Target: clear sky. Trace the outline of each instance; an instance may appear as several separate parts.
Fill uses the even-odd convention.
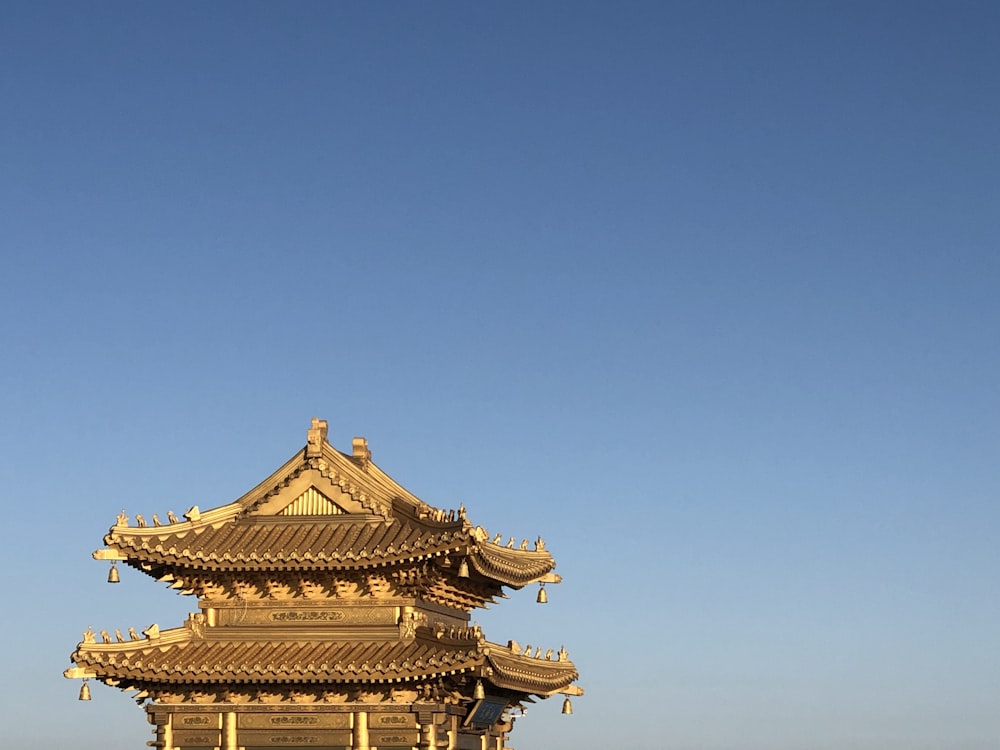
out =
[[[302,447],[311,416],[327,418],[335,447],[366,435],[378,465],[432,505],[468,507],[471,520],[505,536],[546,538],[565,580],[540,607],[528,589],[478,617],[490,639],[568,648],[587,693],[564,718],[555,699],[535,705],[514,729],[517,750],[994,750],[1000,746],[1000,432],[1000,5],[992,2],[92,3],[7,2],[0,10],[0,357],[0,476],[3,488],[3,747],[126,750],[150,738],[142,711],[115,690],[97,685],[89,705],[61,675],[84,628],[175,627],[196,604],[129,570],[116,588],[90,554],[123,506],[130,514],[222,505],[241,495]]]

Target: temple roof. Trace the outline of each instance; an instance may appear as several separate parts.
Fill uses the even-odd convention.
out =
[[[472,542],[472,535],[459,524],[435,528],[403,518],[391,524],[380,518],[341,516],[318,523],[303,523],[298,519],[266,519],[252,516],[233,518],[225,522],[196,528],[188,533],[163,526],[154,534],[115,530],[109,537],[109,543],[131,556],[158,563],[212,569],[245,570],[367,568],[388,565],[397,561],[427,558],[463,548]]]
[[[209,637],[188,627],[161,631],[156,638],[120,643],[81,643],[71,658],[77,667],[72,676],[87,676],[116,684],[121,682],[165,685],[220,684],[322,683],[327,684],[410,682],[463,673],[486,676],[497,687],[543,696],[566,690],[579,675],[574,665],[561,654],[557,660],[521,655],[507,647],[476,638],[437,638],[423,627],[413,639],[375,641],[289,640]]]
[[[129,558],[164,566],[179,566],[213,570],[250,571],[372,568],[436,557],[452,552],[469,555],[475,569],[484,575],[509,586],[521,586],[546,575],[553,568],[553,559],[547,551],[514,550],[476,538],[475,530],[458,523],[434,524],[401,517],[390,522],[375,518],[340,516],[319,523],[283,518],[236,517],[227,522],[176,531],[173,526],[127,531],[115,528],[105,541]]]
[[[123,512],[104,539],[107,549],[95,551],[95,557],[120,560],[158,576],[177,568],[190,572],[369,569],[453,555],[466,558],[471,571],[495,583],[517,588],[538,580],[554,581],[555,562],[540,541],[529,551],[526,540],[516,549],[512,539],[504,547],[466,519],[464,507],[450,511],[434,508],[404,489],[373,463],[365,439],[355,438],[353,456],[336,451],[326,440],[326,422],[313,420],[306,446],[263,482],[236,501],[204,512],[193,506],[180,521],[171,512],[165,525],[154,514],[152,527],[139,515],[133,527]]]

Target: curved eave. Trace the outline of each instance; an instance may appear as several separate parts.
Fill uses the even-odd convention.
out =
[[[188,540],[157,529],[161,534],[121,534],[113,538],[106,538],[110,548],[94,553],[97,558],[122,560],[145,571],[152,568],[212,572],[218,571],[257,572],[292,570],[359,570],[409,564],[461,552],[470,545],[470,535],[458,527],[425,536],[420,529],[409,529],[401,525],[361,521],[354,525],[341,523],[329,526],[286,525],[233,527],[229,529],[218,528],[206,539]]]
[[[575,694],[582,694],[581,690],[571,685],[580,676],[574,664],[569,661],[557,661],[513,654],[510,650],[498,645],[493,644],[486,651],[487,660],[493,671],[488,679],[499,687],[537,695],[545,697],[571,689]]]
[[[488,542],[480,542],[471,552],[469,556],[472,565],[479,574],[513,588],[520,588],[528,584],[545,578],[555,567],[555,561],[547,551],[533,551],[507,548]]]
[[[117,524],[111,528],[103,540],[110,550],[123,554],[127,554],[126,550],[145,550],[152,544],[176,546],[183,543],[184,539],[192,535],[197,536],[209,529],[217,529],[235,519],[242,510],[238,503],[231,503],[202,513],[198,521],[187,521],[157,526],[135,527],[123,524]],[[94,557],[101,557],[96,552]]]
[[[72,676],[88,676],[109,683],[203,684],[332,683],[396,683],[416,681],[481,670],[486,659],[475,642],[447,645],[422,641],[390,641],[374,645],[370,642],[302,641],[261,640],[257,641],[205,640],[181,628],[162,632],[160,639],[108,644],[81,644],[71,658],[77,666]]]

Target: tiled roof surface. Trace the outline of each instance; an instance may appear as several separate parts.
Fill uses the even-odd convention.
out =
[[[489,663],[489,680],[500,687],[543,695],[567,688],[579,675],[572,662],[518,656],[503,646],[472,640],[461,642],[443,642],[423,637],[414,640],[366,641],[233,640],[173,637],[155,641],[146,640],[121,644],[81,644],[72,657],[76,665],[103,679],[182,684],[201,683],[367,683],[411,681],[470,671]]]
[[[157,566],[178,566],[198,569],[236,571],[299,570],[330,570],[370,568],[429,558],[452,552],[466,553],[474,569],[484,576],[507,586],[520,587],[545,575],[556,566],[549,552],[510,549],[488,542],[477,542],[472,532],[458,523],[433,527],[402,517],[389,522],[349,516],[331,516],[306,522],[297,518],[287,519],[250,516],[217,524],[176,530],[169,526],[132,532],[118,526],[105,540],[132,559]]]
[[[410,680],[470,670],[485,660],[474,641],[457,646],[419,639],[408,641],[340,641],[232,640],[191,638],[163,644],[149,640],[123,644],[84,644],[73,654],[73,661],[79,666],[94,672],[100,677],[179,683],[262,682],[375,682],[392,678]]]
[[[224,522],[216,527],[206,525],[178,533],[165,526],[157,534],[135,533],[117,529],[106,541],[122,551],[146,562],[211,569],[244,570],[360,568],[431,557],[469,544],[471,536],[458,524],[438,529],[419,526],[401,518],[391,522],[336,516],[305,523],[298,519],[282,520],[251,517]]]

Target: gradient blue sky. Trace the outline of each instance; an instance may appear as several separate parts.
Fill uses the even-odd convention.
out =
[[[337,448],[364,434],[379,465],[428,502],[451,508],[464,501],[474,522],[505,535],[546,537],[565,580],[542,608],[528,590],[478,617],[490,639],[568,648],[588,693],[565,718],[554,700],[534,706],[514,730],[518,750],[995,750],[1000,744],[1000,505],[1000,252],[1000,6],[995,3],[84,3],[9,2],[0,9],[0,233],[4,285],[0,302],[3,565],[8,583],[2,617],[4,747],[126,750],[149,739],[143,713],[116,691],[98,685],[88,705],[60,675],[84,628],[175,626],[196,603],[128,570],[116,588],[90,554],[120,509],[147,514],[229,503],[301,448],[311,416],[328,418]]]

